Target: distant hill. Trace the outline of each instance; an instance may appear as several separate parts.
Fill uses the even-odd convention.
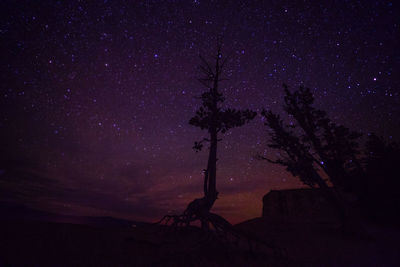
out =
[[[125,227],[129,227],[148,224],[149,223],[128,220],[106,216],[99,217],[83,216],[75,216],[58,214],[39,210],[28,207],[24,205],[15,203],[7,202],[0,202],[0,221],[36,221],[51,222],[68,223],[89,225],[98,226],[108,226]]]

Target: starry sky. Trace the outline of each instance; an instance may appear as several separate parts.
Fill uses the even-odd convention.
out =
[[[119,1],[4,1],[0,3],[1,86],[0,91],[0,139],[1,145],[0,200],[20,203],[35,208],[69,215],[112,216],[141,220],[153,221],[168,213],[180,213],[193,198],[202,196],[202,170],[206,167],[207,151],[196,153],[192,150],[193,142],[206,137],[206,132],[187,124],[200,104],[198,97],[205,89],[196,79],[201,76],[199,54],[206,56],[215,53],[217,38],[221,37],[223,44],[222,53],[230,58],[225,70],[226,80],[221,85],[221,91],[226,96],[225,107],[248,108],[259,111],[264,107],[282,113],[283,94],[282,83],[293,89],[303,84],[313,90],[317,106],[325,110],[334,121],[364,133],[371,132],[397,140],[400,135],[400,69],[400,12],[396,1]],[[275,154],[267,148],[268,138],[267,131],[259,115],[249,124],[226,133],[219,145],[217,183],[220,194],[213,210],[234,223],[261,215],[262,196],[270,190],[300,187],[300,183],[281,168],[253,158],[259,153]]]

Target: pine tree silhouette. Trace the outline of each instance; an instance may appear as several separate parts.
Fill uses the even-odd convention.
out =
[[[174,225],[178,225],[182,224],[189,225],[192,221],[200,220],[203,229],[209,229],[209,222],[216,228],[226,228],[226,225],[230,225],[227,221],[218,215],[211,213],[210,210],[218,197],[218,193],[216,185],[217,161],[217,148],[220,141],[219,135],[223,134],[232,128],[241,126],[249,122],[256,116],[256,112],[249,110],[238,110],[230,108],[224,109],[220,105],[225,100],[222,94],[219,90],[220,82],[224,80],[224,67],[227,61],[227,57],[223,58],[221,52],[221,44],[218,43],[217,52],[213,59],[216,62],[212,66],[204,57],[200,56],[201,61],[200,68],[203,75],[199,80],[207,89],[199,98],[203,103],[196,112],[195,116],[190,119],[189,124],[199,128],[208,132],[208,137],[194,143],[193,149],[200,151],[205,143],[209,143],[209,153],[207,167],[204,172],[204,186],[203,188],[204,194],[203,198],[193,200],[187,207],[182,215],[172,216],[167,216],[163,219],[172,220]]]
[[[263,110],[262,115],[265,119],[265,125],[271,129],[271,142],[268,146],[283,153],[276,159],[271,159],[263,156],[259,158],[268,160],[269,162],[285,166],[287,171],[307,185],[313,187],[318,187],[326,191],[326,196],[335,204],[343,220],[350,216],[342,192],[354,190],[358,175],[354,174],[363,172],[361,165],[357,156],[360,154],[358,140],[361,134],[348,129],[331,121],[325,112],[314,107],[314,98],[309,88],[301,87],[296,91],[291,93],[286,85],[284,85],[284,109],[289,116],[294,119],[294,123],[287,124],[276,114],[271,111]],[[329,183],[333,185],[333,189],[329,187]]]

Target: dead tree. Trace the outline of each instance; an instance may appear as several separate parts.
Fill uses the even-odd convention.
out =
[[[209,143],[209,155],[206,169],[204,171],[204,184],[203,188],[204,194],[202,198],[193,200],[187,207],[183,214],[174,216],[168,215],[164,217],[161,221],[172,222],[173,225],[188,225],[192,222],[198,220],[200,221],[203,229],[208,229],[210,223],[216,229],[221,229],[220,224],[216,222],[214,214],[209,213],[218,196],[216,184],[217,156],[217,150],[218,142],[222,140],[217,135],[223,134],[230,129],[235,127],[239,127],[249,122],[256,116],[256,112],[249,110],[238,110],[229,108],[225,109],[221,108],[221,103],[225,101],[222,94],[219,90],[220,82],[224,80],[224,68],[228,58],[222,58],[220,43],[217,48],[217,52],[213,59],[215,63],[213,65],[207,61],[204,57],[200,56],[201,63],[200,68],[203,75],[199,80],[207,89],[199,98],[203,103],[196,112],[195,116],[190,119],[189,124],[199,128],[208,132],[208,137],[194,143],[193,149],[200,151],[205,143]]]

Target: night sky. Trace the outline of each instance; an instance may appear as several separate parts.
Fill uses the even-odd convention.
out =
[[[373,132],[398,141],[400,133],[400,41],[400,11],[394,1],[86,1],[2,1],[0,5],[1,86],[0,90],[0,139],[1,145],[0,200],[23,204],[33,208],[70,215],[111,216],[153,221],[168,213],[180,213],[193,198],[202,196],[203,171],[207,162],[207,150],[197,153],[192,150],[193,142],[206,137],[206,132],[187,123],[201,103],[197,98],[205,89],[196,79],[201,76],[199,54],[207,56],[215,53],[218,35],[223,39],[223,54],[231,58],[225,70],[228,80],[221,83],[221,90],[227,98],[223,105],[235,108],[249,108],[259,112],[263,107],[282,113],[283,93],[282,84],[286,82],[292,90],[300,85],[310,87],[315,94],[317,107],[324,109],[334,121],[364,133]],[[213,210],[234,223],[261,215],[262,196],[270,190],[303,186],[281,168],[253,158],[260,152],[272,156],[276,152],[266,149],[269,137],[259,115],[250,124],[230,130],[219,144],[217,186],[220,193]]]

